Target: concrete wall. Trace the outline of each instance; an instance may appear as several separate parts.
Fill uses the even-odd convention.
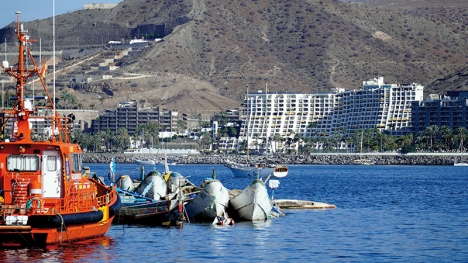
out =
[[[99,111],[97,110],[80,110],[67,109],[63,110],[57,110],[59,116],[63,116],[63,115],[67,116],[71,113],[75,115],[75,119],[74,124],[78,123],[80,124],[79,128],[82,130],[86,131],[90,129],[92,120],[98,118],[99,116]],[[86,105],[87,108],[90,105]]]

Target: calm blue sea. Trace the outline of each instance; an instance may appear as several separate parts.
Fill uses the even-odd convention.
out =
[[[208,224],[186,224],[182,227],[157,227],[113,225],[105,237],[88,241],[78,242],[66,246],[41,249],[0,250],[0,260],[11,262],[198,262],[206,261],[215,262],[289,262],[293,261],[310,262],[468,262],[468,167],[438,166],[311,166],[291,166],[289,176],[280,180],[280,187],[273,193],[276,200],[285,198],[309,200],[334,204],[338,208],[327,210],[287,210],[287,216],[263,222],[239,222],[232,226],[215,226]],[[213,167],[218,177],[229,189],[243,189],[251,180],[234,178],[228,169],[220,165],[174,165],[171,169],[189,177],[191,181],[198,184],[206,177],[210,177]],[[129,174],[135,178],[139,176],[140,166],[131,164],[117,164],[118,174]],[[88,164],[92,171],[106,177],[109,169],[107,164]],[[152,167],[146,167],[147,172]]]

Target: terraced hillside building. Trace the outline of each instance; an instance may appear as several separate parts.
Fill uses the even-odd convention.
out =
[[[103,112],[99,117],[99,118],[92,121],[92,133],[94,134],[100,131],[105,131],[108,129],[113,132],[117,132],[121,128],[126,128],[129,135],[134,135],[138,126],[153,123],[159,124],[160,132],[175,132],[177,129],[177,123],[179,119],[179,114],[177,111],[173,111],[156,107],[140,107],[140,103],[137,101],[125,101],[120,103],[116,109],[109,109]]]
[[[382,76],[368,81],[364,81],[362,89],[358,90],[349,90],[339,89],[330,93],[315,93],[305,94],[284,92],[272,93],[255,92],[246,94],[243,105],[241,117],[242,123],[240,135],[244,140],[248,140],[249,148],[268,139],[275,140],[288,138],[292,139],[300,135],[304,137],[333,136],[349,137],[365,129],[377,129],[398,136],[411,132],[411,106],[413,101],[421,101],[423,97],[423,91],[424,87],[415,83],[407,84],[385,84]]]

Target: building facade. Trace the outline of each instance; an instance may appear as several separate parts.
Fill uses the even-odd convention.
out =
[[[422,101],[424,87],[415,83],[407,84],[385,84],[382,77],[363,82],[363,88],[359,90],[347,90],[339,89],[330,93],[312,93],[308,94],[290,93],[264,93],[260,91],[246,94],[243,105],[241,117],[242,121],[240,136],[248,142],[249,147],[279,137],[292,139],[298,135],[305,137],[332,136],[339,136],[344,137],[351,136],[365,129],[385,131],[393,135],[399,136],[411,132],[411,117],[412,101]]]
[[[406,84],[385,84],[382,76],[378,78],[363,82],[363,88],[360,90],[341,90],[336,96],[336,102],[333,114],[333,133],[344,129],[347,131],[342,135],[349,136],[359,131],[367,129],[385,131],[391,135],[400,136],[411,132],[411,119],[412,101],[423,101],[423,93],[424,87],[416,83]]]
[[[461,127],[467,128],[467,117],[468,95],[468,91],[457,92],[459,91],[452,91],[447,93],[446,97],[433,94],[429,95],[424,101],[416,101],[412,103],[412,133],[416,134],[424,130],[428,127],[434,125],[441,127],[446,126],[454,130]]]
[[[160,128],[160,132],[176,132],[179,118],[179,112],[168,110],[157,107],[149,107],[139,108],[139,102],[135,101],[125,101],[120,103],[116,109],[104,111],[99,117],[99,118],[92,121],[92,132],[93,134],[110,129],[110,131],[115,132],[122,128],[126,128],[129,134],[130,135],[134,135],[139,125],[145,125],[153,123],[158,124]]]

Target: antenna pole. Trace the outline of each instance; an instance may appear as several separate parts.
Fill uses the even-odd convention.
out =
[[[56,101],[55,87],[56,83],[56,65],[55,46],[55,0],[53,0],[53,104],[52,102],[53,108],[53,116],[56,117],[56,105],[55,107]],[[55,137],[55,128],[57,124],[55,122],[56,119],[54,117],[54,121],[52,123],[52,138],[54,141]]]
[[[2,81],[2,94],[1,92],[2,100],[2,111],[4,108],[4,81]],[[7,40],[5,37],[5,61],[7,61]]]

